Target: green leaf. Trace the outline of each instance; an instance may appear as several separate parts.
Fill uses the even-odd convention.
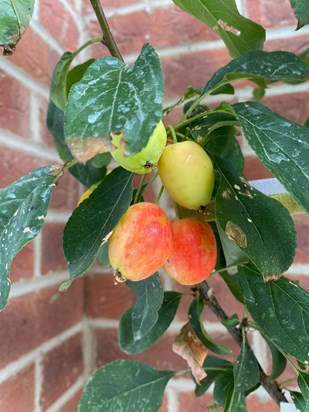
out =
[[[245,399],[245,395],[241,392],[236,391],[234,387],[230,392],[226,403],[224,408],[224,412],[236,412],[234,411],[241,412],[247,412],[246,402]]]
[[[194,16],[206,24],[221,37],[228,49],[231,56],[236,57],[244,53],[249,50],[263,49],[265,38],[265,30],[257,24],[239,14],[234,0],[198,0],[194,1],[182,0],[173,0],[173,2],[185,11]]]
[[[117,412],[124,411],[147,412],[155,412],[160,408],[165,388],[169,380],[176,373],[172,371],[160,371],[140,362],[129,360],[117,360],[104,366],[96,371],[89,380],[86,387],[78,407],[78,412],[91,412],[100,411]]]
[[[92,194],[75,209],[65,227],[63,243],[64,252],[68,265],[71,279],[79,276],[87,270],[96,257],[103,240],[114,228],[120,219],[129,207],[132,197],[133,190],[132,185],[132,174],[121,168],[117,168],[107,175]]]
[[[34,5],[34,0],[1,0],[0,27],[0,45],[4,47],[4,54],[11,54],[14,50],[16,45],[29,25],[32,16]]]
[[[255,102],[233,104],[232,107],[238,117],[245,136],[251,146],[265,165],[282,183],[300,205],[309,213],[308,181],[309,177],[309,129],[292,122],[278,115],[259,103]]]
[[[231,81],[239,79],[250,79],[256,81],[261,87],[265,82],[270,83],[280,81],[289,81],[309,79],[309,68],[303,63],[299,57],[291,53],[283,51],[267,52],[259,50],[257,51],[249,51],[218,70],[207,83],[201,95],[207,94],[228,83]]]
[[[305,364],[309,362],[308,350],[309,328],[309,293],[296,284],[282,276],[277,281],[264,282],[263,277],[254,267],[239,267],[239,277],[244,293],[245,303],[252,317],[259,327],[264,335],[268,337],[272,343]]]
[[[58,109],[50,99],[47,114],[47,126],[54,139],[54,143],[61,159],[65,162],[67,162],[73,159],[71,152],[65,142],[63,129],[64,127],[64,116],[62,110]],[[83,163],[79,163],[69,168],[69,172],[83,184],[84,186],[89,187],[103,179],[106,173],[106,166],[110,163],[111,156],[109,153],[105,153],[105,164],[101,163],[101,168],[97,168],[96,162],[100,155],[98,155],[84,164]]]
[[[163,82],[163,75],[159,59],[154,49],[147,43],[143,48],[134,65],[130,66],[113,57],[98,59],[87,69],[81,81],[73,85],[70,91],[65,116],[65,131],[66,141],[75,157],[83,161],[87,160],[97,153],[112,150],[110,133],[124,133],[125,149],[128,154],[133,154],[145,147],[154,129],[162,116]]]
[[[149,332],[157,322],[159,316],[158,312],[162,304],[164,297],[164,293],[159,275],[157,273],[144,280],[136,282],[128,281],[125,283],[137,294],[137,300],[131,311],[131,315],[133,335],[134,340],[139,340]]]
[[[219,375],[215,381],[214,389],[213,392],[213,396],[215,404],[219,405],[224,406],[227,400],[229,394],[233,389],[234,383],[233,372],[233,368],[230,368],[223,372]]]
[[[64,111],[67,101],[67,97],[69,89],[72,84],[68,84],[68,75],[70,67],[73,61],[78,55],[78,54],[88,46],[96,42],[100,42],[103,40],[99,38],[93,38],[88,41],[73,53],[69,52],[65,52],[61,57],[57,64],[53,74],[53,80],[51,89],[50,93],[50,97],[54,104],[60,109]],[[77,71],[80,72],[81,71],[83,75],[85,70],[89,65],[88,61],[80,65],[75,67],[73,74],[76,75]],[[71,82],[74,77],[71,75]],[[80,80],[78,75],[76,80]],[[91,64],[94,60],[90,60]]]
[[[257,362],[255,357],[249,345],[247,344],[245,339],[244,339],[238,356],[233,369],[234,379],[234,391],[243,393],[247,391],[256,386],[259,382],[260,374]]]
[[[297,392],[291,392],[291,396],[294,403],[297,408],[298,411],[303,412],[307,412],[309,409],[309,374],[305,372],[300,372],[297,380],[299,388],[301,391],[301,393]]]
[[[48,167],[39,168],[24,176],[7,187],[0,189],[0,311],[6,306],[10,289],[9,274],[12,260],[24,246],[38,235],[44,223],[50,201],[50,196],[56,182],[62,174],[62,167],[57,165]]]
[[[265,277],[279,274],[287,270],[293,262],[296,246],[296,237],[294,223],[287,209],[275,200],[266,196],[249,185],[243,176],[236,176],[224,168],[225,164],[224,160],[217,159],[216,166],[221,174],[221,181],[216,198],[216,215],[218,223],[229,239],[234,241],[237,245],[258,268]]]
[[[122,350],[132,355],[142,352],[152,346],[152,344],[160,338],[170,325],[174,318],[182,295],[176,292],[165,292],[163,303],[158,313],[159,316],[157,322],[149,332],[148,334],[144,336],[139,340],[135,340],[133,336],[132,321],[132,308],[128,309],[121,317],[119,325],[119,345]]]
[[[300,28],[303,26],[307,24],[309,24],[309,1],[307,0],[290,0],[291,4],[292,8],[293,6],[295,16],[298,20],[298,27],[296,28]]]
[[[239,325],[240,323],[240,321],[237,314],[233,314],[233,315],[226,319],[222,320],[221,321],[222,324],[227,327],[235,327]]]
[[[227,369],[232,370],[232,365],[229,361],[212,356],[208,355],[204,363],[203,367],[208,375],[201,381],[199,385],[197,383],[195,390],[195,395],[198,397],[203,395],[209,388],[213,382],[217,379],[220,374],[225,373]]]
[[[98,254],[98,259],[101,265],[104,266],[104,267],[109,265],[110,264],[109,260],[108,251],[108,242],[107,240],[100,248]]]
[[[266,341],[270,349],[272,356],[272,368],[270,376],[273,379],[277,379],[283,372],[285,370],[287,361],[286,358],[268,338],[264,336],[264,338]]]
[[[198,295],[192,302],[190,306],[188,316],[189,314],[189,320],[196,334],[202,343],[209,349],[213,352],[218,354],[225,355],[230,354],[231,350],[227,347],[223,345],[217,344],[207,333],[200,319],[200,316],[203,310],[204,304],[202,298]]]

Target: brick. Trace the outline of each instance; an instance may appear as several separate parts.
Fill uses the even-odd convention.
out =
[[[224,48],[218,48],[218,49],[196,52],[170,57],[162,57],[161,62],[165,77],[165,99],[175,99],[183,95],[184,90],[189,86],[200,89],[202,89],[215,72],[217,70],[229,62],[230,58],[226,49]]]
[[[68,270],[66,261],[64,257],[62,243],[63,245],[63,236],[64,224],[52,224],[46,223],[42,230],[42,242],[41,265],[41,271],[43,275],[50,273],[54,271],[63,271]]]
[[[301,32],[299,32],[297,38],[290,36],[294,31],[294,27],[290,29],[286,29],[284,37],[280,37],[267,40],[265,43],[264,51],[275,51],[279,50],[288,51],[295,54],[299,54],[306,50],[307,39],[307,35],[301,35]]]
[[[0,70],[0,122],[1,128],[6,129],[22,137],[29,137],[30,133],[29,122],[30,115],[29,100],[29,90],[25,87],[17,80]]]
[[[79,402],[82,396],[82,390],[80,390],[61,408],[60,409],[58,412],[76,412],[78,407]]]
[[[0,187],[5,187],[9,185],[26,174],[32,171],[37,168],[41,167],[45,165],[50,164],[50,162],[43,158],[33,157],[30,155],[18,150],[10,149],[5,147],[1,147],[0,177]]]
[[[200,397],[196,397],[194,393],[195,392],[187,392],[185,393],[179,393],[179,411],[182,412],[189,412],[206,411],[208,406],[209,407],[214,404],[212,398],[212,396],[208,393],[207,393]]]
[[[0,177],[0,187],[5,187],[11,184],[16,180],[36,169],[43,166],[50,165],[55,162],[52,162],[43,158],[35,157],[21,151],[3,147],[1,150]],[[59,181],[57,185],[52,192],[50,208],[59,210],[60,211],[72,211],[77,205],[79,194],[79,184],[75,178],[67,171],[66,171]]]
[[[36,292],[11,299],[6,308],[1,314],[0,321],[0,351],[3,355],[0,360],[0,368],[17,359],[24,354],[34,349],[46,341],[65,331],[79,322],[83,315],[83,283],[81,278],[71,286],[66,293],[61,293],[57,292],[58,286],[52,287]]]
[[[109,329],[96,329],[95,334],[97,341],[97,365],[98,367],[117,359],[134,359],[151,365],[156,368],[164,370],[176,370],[187,369],[187,363],[172,351],[172,345],[175,336],[168,333],[164,334],[151,348],[140,354],[134,356],[130,356],[121,351],[118,346],[117,334],[117,330]]]
[[[119,319],[122,314],[130,307],[134,304],[135,298],[134,292],[124,284],[114,285],[112,273],[105,275],[99,275],[92,278],[86,277],[86,287],[85,291],[86,297],[86,312],[89,317],[96,318],[102,317],[112,319]]]
[[[264,100],[263,99],[263,104],[268,107],[275,112],[282,116],[286,117],[287,119],[299,124],[304,124],[308,117],[309,107],[309,92],[300,92],[296,93],[292,93],[287,95],[271,96],[266,96]]]
[[[60,55],[50,46],[30,27],[29,27],[20,41],[14,54],[9,57],[10,61],[15,64],[20,68],[24,70],[31,76],[41,83],[48,87],[50,86],[52,73],[60,57]]]
[[[28,279],[32,278],[33,274],[34,266],[34,246],[33,242],[30,242],[22,249],[14,259],[11,267],[10,276],[11,282],[16,282],[21,280]]]
[[[278,405],[268,396],[264,398],[259,398],[255,393],[251,393],[246,399],[247,408],[247,412],[257,412],[255,411],[264,412],[279,412],[280,409]]]
[[[150,13],[144,10],[135,12],[129,15],[121,15],[108,18],[110,27],[119,48],[123,54],[128,54],[140,51],[144,43],[148,42],[153,46],[158,49],[202,41],[208,41],[218,39],[218,36],[204,24],[195,18],[184,12],[175,6],[172,6],[167,8],[153,9]],[[100,36],[100,29],[96,20],[90,22],[88,29],[91,37],[95,37]]]
[[[290,25],[295,25],[296,27],[297,22],[294,16],[293,11],[289,0],[273,0],[271,3],[267,0],[254,1],[246,0],[246,6],[249,18],[253,20],[257,23],[265,27],[270,27]]]
[[[34,365],[32,364],[26,367],[15,375],[0,385],[0,410],[4,412],[16,412],[21,411],[21,404],[22,406],[22,412],[33,412],[34,408],[35,379],[34,372]]]
[[[106,0],[103,5],[104,9],[105,10],[112,9],[116,9],[122,7],[128,6],[134,4],[143,3],[143,1],[135,0]],[[82,10],[83,14],[94,14],[94,12],[90,2],[84,1],[83,2],[83,8]]]
[[[63,394],[79,377],[83,372],[83,358],[81,342],[82,338],[81,334],[77,334],[54,349],[45,355],[42,363],[43,379],[41,398],[40,403],[44,411]]]
[[[74,18],[67,10],[62,3],[58,0],[41,0],[40,5],[39,14],[40,22],[45,29],[58,41],[65,50],[73,51],[78,48],[80,35],[78,26]],[[52,21],[52,24],[49,23]]]
[[[308,215],[303,214],[299,215],[293,216],[297,232],[297,246],[295,260],[296,263],[309,263],[309,219]]]
[[[249,180],[252,180],[263,179],[272,177],[272,174],[270,173],[259,159],[259,158],[253,156],[249,156],[245,158],[244,176]]]

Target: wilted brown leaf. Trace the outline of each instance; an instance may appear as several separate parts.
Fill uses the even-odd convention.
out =
[[[115,148],[115,147],[111,142],[109,138],[105,137],[73,137],[65,140],[74,157],[80,162],[85,162],[89,160],[98,154],[109,152]]]
[[[199,382],[206,377],[206,373],[202,366],[206,358],[208,350],[202,343],[196,334],[192,327],[190,323],[186,323],[182,328],[179,334],[175,339],[173,346],[173,351],[186,360],[188,364],[197,383],[201,383]]]

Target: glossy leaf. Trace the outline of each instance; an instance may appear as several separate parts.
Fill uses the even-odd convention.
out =
[[[34,0],[1,0],[0,27],[0,45],[4,47],[4,54],[11,54],[14,50],[16,45],[29,25],[32,16],[34,5]]]
[[[137,294],[137,300],[131,311],[132,328],[134,340],[139,340],[149,332],[157,322],[159,316],[158,312],[162,304],[164,297],[164,292],[159,275],[156,273],[148,278],[138,282],[127,281],[126,284]]]
[[[265,165],[282,183],[300,205],[309,213],[308,181],[309,179],[309,129],[292,122],[278,115],[259,103],[253,102],[239,103],[232,105],[233,110],[236,112],[245,136],[249,143]]]
[[[234,241],[236,244],[257,267],[265,277],[279,274],[287,270],[293,262],[296,245],[296,235],[293,221],[288,211],[279,202],[264,195],[249,185],[243,176],[236,176],[224,168],[226,162],[221,159],[217,159],[216,165],[221,175],[221,181],[216,198],[216,214],[218,223],[229,239]]]
[[[6,306],[10,289],[9,274],[12,260],[24,246],[38,235],[44,223],[50,201],[50,196],[56,182],[63,173],[61,166],[56,165],[54,166],[39,168],[24,176],[7,187],[0,189],[0,311]]]
[[[162,114],[163,82],[163,75],[159,59],[154,49],[147,43],[143,48],[134,65],[130,66],[113,57],[98,59],[87,69],[81,81],[73,85],[70,91],[65,116],[65,131],[66,141],[75,157],[82,161],[88,160],[96,154],[108,151],[113,147],[111,144],[110,133],[124,133],[125,149],[128,154],[133,154],[145,147],[155,127],[161,118]]]
[[[249,345],[248,345],[244,339],[241,347],[240,352],[237,358],[233,369],[234,379],[234,389],[236,392],[240,392],[244,393],[254,387],[258,384],[260,378],[260,374],[257,362],[255,357]]]
[[[97,38],[93,38],[83,45],[73,53],[69,52],[65,52],[61,57],[56,66],[53,76],[53,80],[50,93],[50,97],[54,104],[60,109],[64,111],[67,101],[67,96],[75,76],[71,76],[69,84],[68,81],[68,76],[71,64],[81,51],[91,44],[99,42],[103,39]],[[81,72],[83,76],[85,70],[89,65],[89,61],[87,61],[81,65],[75,66],[73,73],[76,77],[76,81],[80,80],[81,77],[76,74]],[[92,63],[94,59],[90,59],[90,63]]]
[[[231,350],[227,347],[219,344],[214,341],[207,333],[200,319],[200,316],[203,310],[204,304],[202,298],[198,295],[192,302],[190,306],[188,316],[189,314],[189,320],[196,334],[202,343],[209,349],[213,352],[218,354],[225,355],[230,354]]]
[[[309,4],[308,0],[290,0],[291,4],[292,8],[293,6],[295,16],[298,20],[298,28],[300,28],[305,25],[309,23]]]
[[[65,163],[73,159],[71,152],[65,142],[64,135],[64,116],[62,110],[58,109],[54,103],[50,99],[47,114],[47,126],[54,139],[54,143],[60,157]],[[96,167],[96,161],[99,155],[88,161],[85,164],[79,163],[69,168],[69,172],[83,184],[84,186],[89,187],[103,179],[106,173],[106,166],[110,163],[111,157],[110,153],[105,153],[105,164],[101,164],[100,168]]]
[[[165,292],[163,303],[158,313],[159,315],[157,322],[149,332],[148,334],[144,336],[139,340],[135,340],[133,336],[132,321],[132,308],[128,309],[121,317],[119,327],[119,345],[122,350],[132,355],[145,351],[147,349],[160,338],[170,325],[174,318],[182,295],[176,292]]]
[[[201,396],[208,390],[211,385],[220,375],[225,373],[227,369],[232,370],[232,365],[229,361],[212,356],[208,355],[205,361],[203,366],[207,374],[206,378],[201,381],[200,385],[196,385],[195,394],[197,397]]]
[[[234,384],[233,377],[233,370],[234,369],[230,368],[225,371],[225,372],[220,374],[215,381],[214,389],[213,392],[213,396],[215,404],[223,406],[226,404],[229,395],[233,389]]]
[[[301,393],[297,392],[291,392],[291,396],[293,401],[294,401],[295,405],[300,412],[307,412],[309,409],[309,374],[305,372],[304,372],[299,373],[299,374],[297,382]]]
[[[171,371],[160,371],[140,362],[129,360],[117,360],[106,365],[99,369],[90,377],[78,407],[78,412],[102,411],[117,412],[123,411],[148,412],[154,412],[158,410],[162,402],[163,395],[166,385],[175,372]]]
[[[236,57],[244,53],[249,50],[262,49],[265,39],[265,30],[257,24],[239,14],[234,0],[201,0],[197,1],[179,0],[173,0],[173,2],[185,11],[194,16],[206,24],[221,37],[228,49],[231,56]]]
[[[266,337],[264,337],[270,349],[272,357],[272,369],[270,375],[271,379],[276,379],[282,374],[286,367],[287,361],[285,357],[277,348],[271,341],[271,340]]]
[[[246,402],[245,399],[245,395],[241,392],[236,391],[234,387],[230,392],[226,403],[224,408],[224,412],[236,412],[234,411],[241,412],[247,412]]]
[[[249,51],[218,70],[211,78],[206,85],[201,95],[211,92],[234,80],[241,79],[252,79],[263,85],[263,82],[270,83],[280,81],[291,81],[309,79],[309,68],[303,63],[299,57],[291,53],[283,51],[267,52],[261,50]]]
[[[264,335],[270,339],[272,343],[305,364],[309,363],[308,348],[309,324],[309,293],[296,284],[282,276],[277,280],[266,282],[258,271],[253,266],[239,267],[239,277],[243,290],[246,305],[252,317],[259,327]]]
[[[129,207],[132,197],[133,190],[132,185],[132,174],[121,168],[117,168],[107,175],[92,194],[75,209],[66,225],[64,232],[63,246],[70,273],[70,278],[76,278],[85,272],[93,262],[97,255],[103,240],[114,228],[120,219]]]

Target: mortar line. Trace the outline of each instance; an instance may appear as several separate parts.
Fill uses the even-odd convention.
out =
[[[13,361],[0,370],[0,383],[1,383],[15,375],[22,370],[28,365],[35,362],[41,354],[44,354],[58,347],[60,344],[74,336],[76,334],[82,331],[82,323],[80,322],[56,336],[45,342],[33,350]]]

